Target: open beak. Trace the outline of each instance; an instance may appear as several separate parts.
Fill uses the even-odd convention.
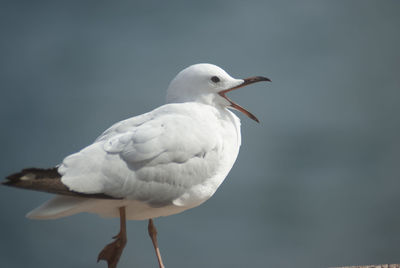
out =
[[[226,96],[226,93],[243,87],[257,82],[266,81],[270,82],[272,81],[268,78],[260,76],[253,76],[255,77],[251,77],[243,79],[245,81],[244,82],[237,86],[218,92],[219,95],[224,98],[229,102],[231,107],[241,112],[250,118],[254,120],[259,123],[259,120],[251,113],[244,108],[237,104],[231,100]]]

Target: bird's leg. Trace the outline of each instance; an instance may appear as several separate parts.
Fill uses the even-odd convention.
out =
[[[111,243],[105,246],[98,256],[97,263],[101,260],[105,260],[108,264],[108,268],[116,268],[121,255],[122,255],[123,250],[127,242],[126,231],[126,216],[125,207],[121,207],[119,208],[120,218],[120,231],[117,235],[113,237],[114,241]]]
[[[164,264],[163,264],[160,252],[158,245],[157,238],[157,231],[153,223],[153,219],[149,219],[148,228],[148,232],[153,244],[157,257],[159,265],[159,268],[165,268]]]

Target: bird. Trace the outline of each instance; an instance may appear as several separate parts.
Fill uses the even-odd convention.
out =
[[[158,217],[176,214],[200,205],[211,197],[227,176],[237,158],[241,143],[240,118],[230,110],[237,110],[256,122],[260,122],[254,115],[227,97],[226,93],[254,83],[271,80],[263,76],[254,76],[243,79],[234,78],[221,68],[210,63],[200,63],[189,66],[178,73],[168,86],[165,104],[151,111],[116,123],[106,130],[91,144],[76,153],[69,155],[57,166],[50,168],[26,168],[19,172],[10,175],[1,183],[7,186],[53,193],[55,196],[27,214],[27,218],[44,220],[61,218],[84,212],[97,214],[103,217],[115,217],[120,219],[120,229],[112,242],[105,246],[98,256],[97,261],[106,261],[109,268],[116,268],[127,241],[126,220],[148,220],[148,233],[152,241],[160,268],[164,268],[157,240],[157,232],[153,219]]]

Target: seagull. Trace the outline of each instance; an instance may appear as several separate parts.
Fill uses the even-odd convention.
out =
[[[113,239],[99,254],[97,261],[105,260],[110,268],[116,267],[127,241],[126,220],[148,220],[148,232],[153,244],[160,268],[164,268],[157,240],[157,232],[152,219],[162,216],[172,215],[200,205],[213,195],[229,173],[237,157],[241,143],[240,120],[230,109],[238,110],[254,121],[259,122],[254,115],[227,97],[226,93],[257,82],[271,80],[262,76],[255,76],[243,79],[235,79],[218,66],[205,63],[190,66],[179,72],[169,85],[165,104],[147,113],[121,121],[113,125],[104,132],[92,143],[78,152],[68,156],[57,166],[49,169],[27,168],[6,178],[4,185],[56,194],[53,198],[27,214],[27,218],[44,220],[61,218],[84,212],[97,214],[103,217],[120,217],[120,231]]]

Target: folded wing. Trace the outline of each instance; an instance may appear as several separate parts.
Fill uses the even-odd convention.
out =
[[[193,113],[194,106],[190,106],[191,114],[189,118],[186,105],[168,104],[157,109],[152,112],[117,123],[105,132],[91,145],[65,159],[59,169],[62,175],[62,182],[73,191],[89,194],[105,194],[117,198],[124,198],[142,201],[154,206],[165,206],[195,186],[203,183],[216,174],[223,147],[220,136],[216,135],[218,126],[217,119],[204,122],[203,118],[213,118],[212,115],[204,117],[204,109],[200,109],[203,114]]]

